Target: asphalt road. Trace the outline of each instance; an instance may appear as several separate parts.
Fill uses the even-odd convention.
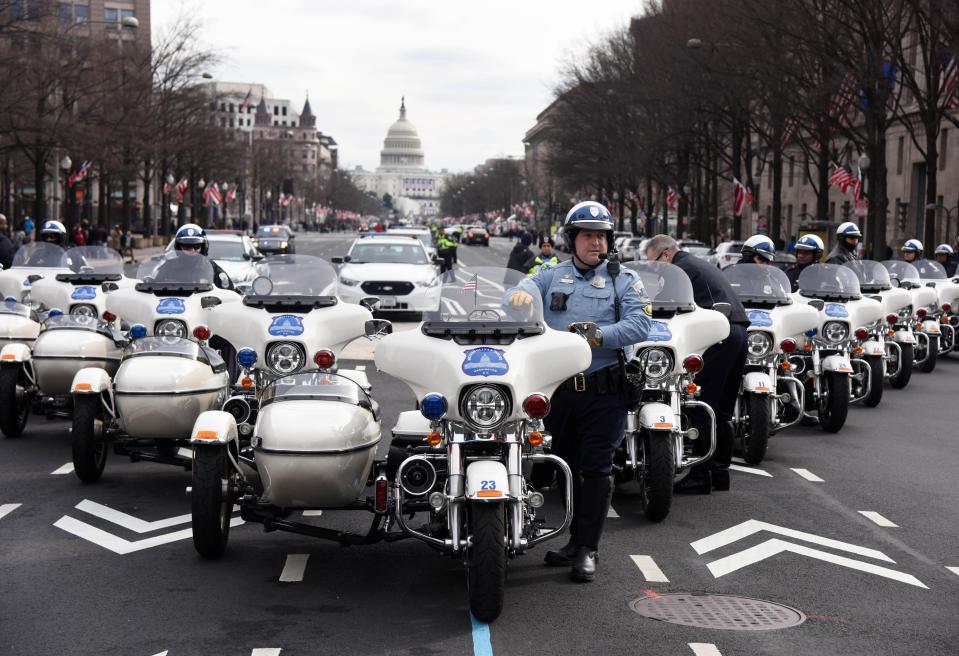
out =
[[[646,521],[633,497],[616,496],[601,549],[600,574],[591,586],[569,583],[566,571],[542,566],[543,546],[510,563],[505,610],[491,626],[472,624],[467,611],[463,565],[411,540],[352,548],[248,525],[234,527],[227,556],[216,562],[200,561],[189,538],[189,473],[157,464],[124,462],[113,454],[100,484],[83,486],[70,471],[68,423],[33,417],[22,438],[0,440],[0,654],[156,655],[241,654],[622,654],[956,654],[959,637],[959,572],[956,411],[953,405],[959,358],[941,361],[932,375],[916,373],[906,390],[887,389],[879,408],[854,408],[844,429],[835,435],[798,427],[774,438],[760,470],[736,469],[730,493],[676,497],[670,516],[660,525]],[[797,626],[773,630],[709,629],[667,623],[637,615],[629,604],[672,593],[738,595],[795,607],[806,618]],[[399,412],[414,405],[410,391],[363,360],[382,408],[385,437]],[[464,264],[505,264],[511,243],[497,238],[490,247],[460,247]],[[345,253],[347,236],[299,235],[298,251],[328,256]],[[309,521],[359,528],[367,518],[361,513],[328,513]],[[681,610],[707,616],[710,602],[701,599],[678,603]]]

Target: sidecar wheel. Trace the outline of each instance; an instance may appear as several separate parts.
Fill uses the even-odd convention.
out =
[[[29,416],[30,408],[26,395],[22,387],[18,385],[20,377],[21,368],[17,366],[3,366],[0,370],[0,429],[6,438],[12,438],[20,436],[25,428]]]
[[[672,439],[669,433],[658,434],[644,431],[638,444],[643,450],[645,466],[640,475],[641,499],[646,517],[655,522],[662,521],[668,516],[671,506],[675,473],[674,452],[672,445]]]
[[[83,483],[95,483],[100,479],[108,456],[108,446],[103,434],[103,422],[98,416],[101,404],[99,395],[79,396],[74,399],[74,407],[72,421],[72,457],[75,474]]]
[[[884,359],[882,356],[868,356],[865,359],[869,366],[870,370],[870,382],[871,386],[869,395],[866,396],[863,402],[866,407],[876,407],[880,402],[883,395],[883,384],[885,376]]]
[[[226,446],[203,446],[194,449],[192,490],[191,495],[193,541],[196,550],[203,558],[219,558],[225,551],[228,541],[231,517],[234,502],[231,469]]]
[[[838,432],[843,426],[847,418],[850,394],[850,380],[848,374],[830,373],[823,376],[823,385],[824,393],[823,398],[819,399],[819,422],[824,431],[834,433]]]
[[[909,383],[914,364],[914,345],[910,344],[900,344],[901,350],[900,367],[898,373],[891,378],[890,382],[893,388],[900,389],[904,388]]]
[[[936,335],[928,335],[927,357],[919,366],[919,370],[924,373],[931,373],[935,368],[938,357],[939,345],[939,337]]]
[[[476,619],[485,622],[491,622],[499,616],[504,604],[507,555],[504,540],[506,534],[505,527],[505,506],[501,503],[470,503],[472,542],[468,557],[468,586],[470,611]]]
[[[746,395],[750,419],[747,431],[742,436],[742,453],[744,461],[748,464],[754,466],[760,464],[764,458],[768,446],[770,422],[770,397],[751,393]]]

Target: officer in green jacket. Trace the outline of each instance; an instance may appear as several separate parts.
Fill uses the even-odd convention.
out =
[[[437,253],[442,260],[441,269],[441,274],[446,280],[448,271],[452,276],[453,260],[455,254],[456,242],[447,235],[443,229],[437,231],[436,245],[437,247]]]
[[[541,238],[539,243],[540,253],[535,255],[527,260],[524,267],[528,274],[532,275],[537,273],[544,264],[554,265],[559,263],[559,258],[553,253],[554,241],[550,238]]]

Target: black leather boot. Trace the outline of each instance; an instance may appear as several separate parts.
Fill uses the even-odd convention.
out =
[[[598,478],[582,478],[581,495],[576,537],[577,549],[572,564],[571,579],[578,582],[589,582],[593,580],[598,562],[598,546],[609,508],[612,491],[609,476]]]
[[[598,552],[586,546],[578,546],[576,552],[570,576],[573,581],[580,582],[591,582],[594,578],[598,560]]]

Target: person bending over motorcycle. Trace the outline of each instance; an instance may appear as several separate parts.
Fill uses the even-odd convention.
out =
[[[816,235],[808,234],[800,237],[795,246],[796,263],[786,270],[786,274],[791,283],[793,293],[797,292],[799,287],[798,282],[799,277],[803,270],[809,266],[818,262],[822,255],[825,249],[822,240]]]
[[[947,276],[951,277],[956,276],[957,264],[953,259],[954,251],[950,245],[944,243],[937,246],[934,252],[935,260],[945,269]]]
[[[585,337],[592,348],[592,362],[588,370],[562,383],[551,399],[551,409],[545,420],[545,428],[553,435],[553,451],[568,463],[573,475],[573,518],[569,543],[559,550],[547,552],[545,562],[552,566],[572,566],[571,577],[576,582],[590,582],[596,574],[598,547],[612,492],[611,475],[614,456],[624,436],[627,411],[623,348],[647,339],[651,323],[647,310],[648,300],[638,274],[625,268],[612,276],[605,260],[612,247],[613,223],[608,210],[600,203],[589,201],[574,205],[563,224],[573,258],[559,264],[543,266],[536,274],[525,279],[505,296],[513,309],[531,307],[534,295],[543,299],[545,321],[553,329],[577,332]]]
[[[856,224],[851,222],[844,222],[838,227],[836,232],[837,240],[837,245],[829,254],[825,263],[838,264],[843,264],[847,262],[859,260],[857,249],[859,242],[862,237],[862,233]]]
[[[740,263],[751,263],[767,265],[772,263],[776,251],[774,243],[768,236],[759,234],[753,236],[746,240],[741,250],[742,255]]]
[[[233,283],[223,269],[215,261],[206,259],[209,249],[209,243],[204,229],[195,224],[186,224],[177,230],[174,240],[174,250],[189,256],[205,256],[196,260],[196,278],[198,283],[206,269],[205,260],[212,266],[215,280],[211,281],[216,287],[223,289],[234,290]],[[187,269],[190,265],[190,260],[179,257],[174,260],[167,261],[157,269],[154,280],[158,282],[164,282],[164,278],[175,278],[179,283],[191,275]]]
[[[918,239],[908,239],[903,245],[900,250],[901,250],[904,261],[914,264],[919,260],[923,258],[924,248],[923,244]]]

